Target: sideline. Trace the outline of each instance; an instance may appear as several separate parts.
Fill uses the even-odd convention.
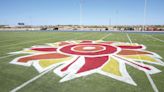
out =
[[[146,71],[145,73],[154,91],[155,92],[159,92],[153,80],[150,75],[150,73],[149,75]],[[130,43],[133,43],[129,35],[128,34],[127,32],[127,36],[128,38]],[[140,56],[137,57],[142,58]],[[141,63],[143,63],[142,60]]]

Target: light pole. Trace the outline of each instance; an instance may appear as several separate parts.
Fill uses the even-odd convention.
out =
[[[143,27],[143,31],[145,31],[146,23],[146,19],[147,7],[147,0],[145,0],[144,7],[144,20]]]
[[[80,0],[80,30],[82,30],[82,0]]]

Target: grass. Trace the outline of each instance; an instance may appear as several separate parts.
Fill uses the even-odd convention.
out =
[[[138,85],[136,86],[130,85],[111,78],[98,74],[93,74],[85,77],[81,77],[73,80],[62,83],[58,83],[61,78],[56,75],[51,71],[46,74],[37,80],[19,90],[19,92],[74,92],[153,92],[153,90],[144,72],[138,70],[132,67],[127,65],[127,69],[130,75]],[[98,40],[102,38],[108,34],[110,34],[109,36],[103,39],[103,40],[108,41],[116,41],[129,42],[129,40],[126,33],[121,33],[89,32],[0,32],[0,57],[7,56],[9,52],[12,52],[22,50],[23,48],[27,48],[36,45],[47,43],[51,43],[59,41],[68,40]],[[5,58],[1,58],[0,61],[0,88],[1,92],[7,92],[27,81],[36,76],[39,74],[33,67],[27,67],[16,65],[9,64],[10,61],[19,56],[18,54],[17,56],[13,56]],[[146,48],[150,51],[157,53],[162,57],[164,57],[164,43],[149,36],[152,36],[159,39],[164,40],[164,34],[136,34],[130,33],[129,35],[132,41],[132,42],[137,43],[143,44],[148,47]],[[160,92],[164,92],[164,86],[163,88],[164,82],[164,67],[156,65],[152,65],[154,66],[161,70],[162,70],[162,72],[151,76],[159,91]]]

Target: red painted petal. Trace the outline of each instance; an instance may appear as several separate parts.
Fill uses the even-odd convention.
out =
[[[56,51],[57,48],[33,48],[30,50],[40,51],[47,52]]]
[[[142,49],[144,47],[142,46],[117,46],[123,49]]]
[[[104,56],[102,57],[85,57],[85,64],[81,67],[83,68],[79,68],[81,69],[76,73],[79,73],[91,70],[96,69],[100,67],[107,61],[109,57],[108,56]]]
[[[144,54],[151,54],[151,53],[143,51],[131,50],[122,50],[117,54],[120,55],[131,55]]]
[[[79,43],[93,43],[93,41],[89,40],[85,40],[81,42]]]
[[[31,60],[35,60],[48,59],[56,59],[68,57],[68,56],[62,54],[56,53],[52,53],[48,54],[43,54],[30,56],[27,56],[19,59],[18,62],[24,62],[25,63]]]

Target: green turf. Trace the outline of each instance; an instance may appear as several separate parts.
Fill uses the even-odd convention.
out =
[[[98,74],[93,74],[85,77],[81,77],[73,80],[62,83],[58,83],[61,78],[56,75],[51,71],[32,83],[19,90],[19,92],[153,92],[153,90],[144,72],[138,70],[130,66],[127,66],[127,69],[130,75],[138,85],[136,86],[130,85],[108,77]],[[109,36],[102,40],[109,41],[118,41],[129,42],[129,40],[126,33],[121,33],[89,32],[0,32],[0,58],[9,54],[6,53],[22,50],[23,48],[27,48],[36,45],[47,43],[51,43],[64,40],[97,40],[101,39],[108,34],[110,34]],[[30,67],[26,67],[17,65],[9,64],[10,61],[19,56],[10,56],[12,57],[2,58],[0,60],[0,92],[7,92],[27,81],[36,76],[39,74],[32,66]],[[133,33],[129,34],[129,35],[132,41],[132,42],[146,45],[148,50],[158,53],[160,56],[164,58],[164,42],[151,38],[150,36],[152,36],[162,40],[164,40],[164,34],[131,34]],[[160,92],[164,92],[164,67],[156,65],[152,65],[154,66],[161,70],[162,70],[162,72],[151,76]]]

